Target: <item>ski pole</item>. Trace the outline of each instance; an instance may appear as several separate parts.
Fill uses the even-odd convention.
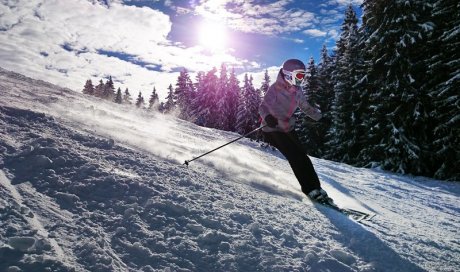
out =
[[[244,135],[227,143],[218,147],[203,154],[190,160],[185,160],[184,164],[188,167],[189,163],[200,158],[213,152],[221,148],[239,140],[252,134],[267,126],[268,125],[264,125],[264,126],[259,127]]]

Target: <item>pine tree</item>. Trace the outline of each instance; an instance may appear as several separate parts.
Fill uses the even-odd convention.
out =
[[[358,24],[358,20],[355,12],[352,5],[350,4],[345,12],[345,17],[341,27],[341,33],[339,39],[336,44],[337,49],[336,50],[336,54],[337,58],[340,58],[345,53],[346,49],[347,46],[348,48],[348,37],[350,36],[350,32],[353,31],[353,32],[357,32],[358,27],[357,22]]]
[[[358,158],[361,162],[361,166],[369,166],[374,167],[379,166],[380,162],[384,160],[384,156],[381,155],[379,148],[381,139],[380,130],[380,126],[376,117],[377,110],[376,106],[371,104],[376,102],[379,95],[377,91],[380,87],[381,82],[379,82],[381,77],[378,73],[374,72],[373,63],[375,56],[374,49],[380,46],[376,43],[377,35],[376,30],[379,26],[379,13],[383,11],[384,5],[382,1],[377,2],[373,0],[364,0],[362,5],[363,11],[362,35],[361,40],[363,45],[362,50],[365,59],[366,75],[359,81],[362,83],[357,86],[362,94],[362,103],[368,104],[368,108],[364,114],[366,117],[363,121],[362,126],[366,134],[366,139]],[[380,73],[385,74],[384,70],[380,68]]]
[[[192,114],[191,113],[192,103],[194,96],[194,87],[187,70],[183,69],[180,74],[177,80],[176,87],[174,95],[177,100],[176,103],[178,108],[180,112],[178,117],[185,120],[190,120]]]
[[[164,105],[164,112],[168,113],[174,111],[176,107],[176,100],[173,88],[171,83],[168,88],[168,94],[166,98],[166,102]]]
[[[225,64],[221,65],[220,75],[218,79],[217,86],[216,94],[217,108],[218,115],[216,117],[216,128],[227,131],[230,130],[230,125],[228,121],[229,101],[228,90],[229,80],[227,74],[227,68]]]
[[[335,65],[333,60],[334,58],[329,55],[326,45],[323,45],[321,52],[321,59],[317,69],[318,90],[315,95],[314,101],[319,107],[323,116],[321,120],[315,124],[315,129],[318,136],[322,140],[317,142],[317,145],[311,155],[321,157],[328,153],[328,146],[325,144],[327,139],[326,136],[331,126],[332,114],[332,103],[334,96],[334,86],[332,78],[332,73]]]
[[[112,101],[114,101],[113,100],[115,96],[115,89],[113,81],[111,76],[109,76],[109,78],[106,82],[103,87],[102,96],[102,98]]]
[[[202,107],[202,99],[204,84],[203,85],[204,76],[204,72],[200,71],[199,71],[196,76],[196,80],[194,84],[194,91],[195,89],[194,97],[191,102],[190,112],[191,116],[191,121],[192,119],[195,124],[202,126],[204,126],[205,120],[204,122],[204,118],[201,113]]]
[[[99,82],[99,83],[94,89],[94,94],[97,98],[98,97],[102,98],[104,94],[104,90],[105,84],[104,85],[102,78]]]
[[[122,94],[120,87],[117,90],[116,96],[115,97],[114,102],[118,104],[122,104],[123,101]]]
[[[237,113],[236,127],[236,131],[241,134],[245,134],[250,131],[248,127],[249,127],[248,120],[249,122],[249,113],[246,106],[247,104],[248,89],[249,81],[247,73],[246,75],[245,73],[243,87],[239,97]]]
[[[149,100],[149,104],[148,109],[150,110],[154,109],[155,105],[157,105],[159,101],[159,97],[156,91],[156,88],[154,87],[151,95]]]
[[[249,79],[249,91],[248,108],[250,121],[249,123],[250,127],[249,128],[251,131],[259,127],[260,123],[259,111],[259,107],[262,101],[262,96],[261,91],[260,89],[256,89],[253,84],[253,79],[252,74]],[[262,136],[260,132],[250,137],[254,139],[260,140]]]
[[[268,70],[266,69],[265,71],[263,80],[261,88],[260,88],[262,93],[262,97],[263,95],[264,97],[267,92],[270,86],[270,78],[268,74]]]
[[[123,96],[123,104],[126,104],[131,105],[132,103],[132,98],[129,92],[128,88],[126,88]]]
[[[424,159],[428,142],[426,112],[428,97],[420,87],[423,80],[422,66],[426,54],[426,37],[430,30],[424,27],[429,14],[429,3],[421,0],[415,1],[381,1],[364,1],[365,15],[363,19],[364,26],[370,34],[366,44],[368,69],[369,84],[372,91],[369,95],[369,102],[372,106],[365,125],[368,130],[368,141],[362,153],[367,159],[375,162],[385,169],[402,173],[427,174],[428,168]]]
[[[320,154],[319,147],[323,144],[325,136],[320,134],[319,125],[320,123],[314,121],[301,111],[296,112],[296,130],[302,143],[307,147],[310,155],[317,156]],[[318,101],[321,99],[319,91],[319,82],[317,68],[315,64],[314,59],[311,57],[307,67],[307,83],[304,89],[304,94],[310,104],[316,107],[318,106]]]
[[[311,57],[308,64],[307,68],[308,78],[306,87],[304,91],[307,98],[311,105],[312,105],[316,106],[319,102],[321,97],[320,96],[320,89],[319,91],[320,84],[318,76],[318,72],[317,67],[313,58],[314,57]]]
[[[196,120],[197,124],[207,127],[216,127],[217,122],[216,117],[218,113],[216,97],[217,89],[217,83],[218,79],[215,74],[217,71],[215,67],[204,75],[201,73],[197,86],[196,96],[193,102],[194,108],[192,113]]]
[[[372,109],[370,112],[370,102],[369,98],[372,91],[369,87],[368,80],[368,65],[365,60],[367,58],[363,55],[367,54],[365,41],[367,40],[367,34],[365,28],[361,27],[358,31],[358,37],[357,44],[353,40],[354,47],[350,53],[350,54],[354,59],[352,70],[353,81],[351,101],[353,112],[351,123],[352,129],[349,140],[350,154],[351,154],[349,162],[359,166],[365,166],[369,160],[364,159],[361,155],[365,153],[363,148],[369,144],[368,139],[368,132],[369,128],[365,124],[371,119]]]
[[[424,24],[426,28],[435,28],[429,42],[430,48],[429,57],[426,62],[427,70],[427,85],[422,87],[428,92],[431,99],[431,106],[429,110],[429,116],[432,116],[433,135],[430,141],[432,144],[430,148],[430,165],[435,178],[454,180],[460,180],[460,100],[459,96],[460,84],[460,16],[459,11],[460,5],[457,0],[439,0],[434,3],[432,14],[433,25],[428,23]]]
[[[236,132],[237,116],[238,107],[240,92],[241,94],[241,90],[239,86],[239,81],[236,76],[234,69],[233,67],[232,69],[229,78],[227,94],[227,103],[228,108],[227,108],[225,113],[227,118],[228,125],[228,129],[231,131]]]
[[[141,92],[139,90],[139,92],[135,105],[138,108],[144,108],[145,102]]]
[[[260,90],[254,88],[252,81],[253,81],[252,76],[250,77],[245,73],[244,82],[244,86],[240,98],[238,108],[236,130],[241,134],[245,134],[255,129],[258,125],[258,121],[259,117],[258,110],[261,100]]]
[[[320,109],[324,112],[330,111],[331,104],[334,91],[333,90],[334,85],[333,84],[332,75],[334,67],[333,57],[329,55],[326,45],[324,44],[322,48],[320,56],[321,58],[320,62],[317,68],[318,81],[319,87],[318,85],[318,90],[316,103],[320,104]]]
[[[337,44],[337,51],[335,67],[333,74],[334,88],[334,97],[332,109],[332,123],[328,135],[328,140],[329,151],[326,158],[334,159],[345,162],[350,162],[356,159],[357,155],[352,148],[354,148],[352,143],[354,130],[353,123],[353,119],[356,118],[352,99],[357,91],[353,88],[357,80],[355,75],[357,58],[359,57],[356,52],[358,43],[358,30],[356,14],[350,4],[346,11],[341,34]]]
[[[88,79],[86,82],[82,92],[84,93],[82,94],[94,95],[94,87],[92,83],[91,79]]]

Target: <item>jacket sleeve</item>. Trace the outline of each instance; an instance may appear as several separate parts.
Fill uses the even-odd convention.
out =
[[[270,109],[275,102],[276,98],[275,93],[274,95],[273,91],[271,87],[267,92],[262,101],[259,107],[259,113],[263,120],[264,118],[271,113],[270,110]]]
[[[304,112],[307,116],[316,121],[320,120],[322,117],[321,111],[318,109],[314,107],[309,104],[306,98],[302,92],[301,89],[298,89],[296,94],[299,108]]]

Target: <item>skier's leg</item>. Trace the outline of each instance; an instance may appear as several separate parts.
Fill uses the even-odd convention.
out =
[[[303,192],[307,194],[313,190],[320,188],[320,181],[307,154],[300,143],[296,134],[294,133],[271,132],[267,133],[264,132],[264,136],[267,142],[276,147],[286,158],[290,164],[293,171],[301,186]]]
[[[310,192],[315,189],[320,189],[321,187],[319,179],[317,174],[314,168],[310,158],[308,156],[306,151],[300,141],[294,130],[288,133],[289,140],[295,153],[294,159],[296,171],[301,171],[303,179],[299,180],[302,187],[302,191],[306,194]]]

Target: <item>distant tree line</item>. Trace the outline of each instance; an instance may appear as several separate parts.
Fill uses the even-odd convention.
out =
[[[179,118],[204,126],[244,134],[258,127],[260,123],[260,119],[258,115],[258,107],[261,102],[261,94],[267,91],[270,81],[267,70],[265,73],[264,82],[260,88],[254,88],[252,76],[245,74],[242,88],[233,68],[229,74],[226,64],[222,64],[219,71],[215,68],[207,72],[198,72],[196,76],[196,83],[192,81],[188,72],[185,68],[179,74],[175,88],[170,83],[165,101],[160,103],[156,89],[154,88],[147,107],[141,92],[140,91],[134,104],[137,108],[155,110],[165,113],[176,112]],[[94,86],[91,80],[87,80],[83,89],[83,93],[111,101],[118,104],[133,104],[128,88],[123,93],[119,87],[116,92],[112,78],[110,76],[106,82],[101,79],[98,85]],[[259,139],[258,135],[252,138]]]
[[[147,105],[141,92],[139,91],[138,95],[134,103],[128,88],[127,87],[123,93],[120,87],[115,91],[114,83],[111,76],[109,76],[109,79],[104,83],[102,79],[100,80],[98,85],[94,86],[91,79],[88,79],[85,84],[82,92],[85,94],[90,95],[104,99],[119,104],[135,105],[138,108],[152,110],[158,110],[163,111],[164,104],[159,102],[159,97],[157,93],[156,88],[154,87]]]

